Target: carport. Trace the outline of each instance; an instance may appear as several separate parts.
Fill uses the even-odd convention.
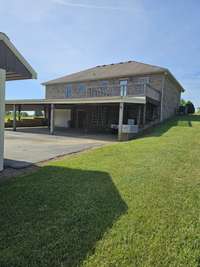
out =
[[[37,109],[43,109],[45,116],[46,124],[49,128],[49,133],[53,136],[56,127],[70,128],[75,130],[81,130],[81,129],[87,133],[91,132],[102,133],[108,133],[112,131],[111,127],[112,125],[116,132],[116,125],[119,125],[118,136],[118,140],[127,140],[129,134],[123,129],[129,125],[127,125],[129,117],[134,117],[138,125],[131,125],[132,128],[137,132],[140,126],[145,125],[145,115],[147,114],[142,111],[146,100],[144,96],[132,97],[125,97],[118,96],[114,97],[102,97],[100,98],[96,97],[88,98],[58,99],[12,100],[6,101],[6,111],[13,111],[13,125],[8,127],[13,127],[13,130],[16,131],[16,110],[21,111],[33,111]],[[20,128],[19,122],[18,124]]]
[[[5,105],[5,82],[8,81],[18,80],[31,79],[35,79],[37,78],[37,74],[29,64],[10,41],[6,34],[0,32],[0,171],[3,170],[4,154],[4,127]]]

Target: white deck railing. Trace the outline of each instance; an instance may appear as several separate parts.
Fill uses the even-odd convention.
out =
[[[160,101],[160,92],[157,90],[151,87],[147,84],[133,84],[127,86],[127,96],[146,96],[153,99],[157,101]],[[120,96],[120,86],[108,86],[104,87],[98,86],[94,86],[92,87],[87,87],[84,93],[81,94],[80,97],[86,97],[88,98],[93,97],[97,97],[116,96]],[[77,94],[76,96],[72,96],[72,98],[77,98]]]

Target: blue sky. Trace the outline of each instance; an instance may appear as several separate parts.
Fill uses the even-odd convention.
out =
[[[196,106],[200,106],[200,21],[199,17],[200,9],[200,1],[190,0],[183,1],[175,0],[162,1],[158,0],[106,0],[16,0],[1,0],[0,19],[1,31],[5,32],[24,56],[38,73],[38,80],[34,81],[7,82],[6,99],[35,98],[44,98],[44,89],[40,84],[41,82],[97,65],[130,60],[134,60],[169,68],[176,77],[186,89],[183,98],[192,100]]]

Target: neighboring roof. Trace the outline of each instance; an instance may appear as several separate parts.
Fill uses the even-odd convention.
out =
[[[0,32],[0,68],[2,68],[6,70],[6,80],[10,80],[31,79],[35,79],[37,78],[37,74],[34,70],[21,54],[15,47],[5,33]]]
[[[103,65],[92,68],[75,73],[56,79],[43,83],[43,85],[57,84],[60,83],[77,82],[86,81],[90,80],[105,79],[117,77],[124,77],[132,75],[140,75],[153,73],[157,73],[166,71],[166,69],[158,66],[155,66],[138,62],[134,61],[129,61],[127,62],[122,62],[115,64]]]

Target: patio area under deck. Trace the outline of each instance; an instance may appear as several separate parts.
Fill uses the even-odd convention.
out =
[[[96,132],[108,133],[112,131],[118,133],[118,140],[126,140],[135,134],[131,134],[131,129],[136,129],[137,127],[139,132],[145,125],[148,119],[148,107],[150,102],[146,96],[130,96],[128,97],[100,97],[72,99],[50,99],[28,100],[12,100],[6,101],[6,111],[13,111],[13,130],[15,131],[18,125],[16,118],[16,111],[18,111],[18,115],[21,111],[31,111],[39,108],[43,110],[45,115],[46,121],[49,128],[49,133],[53,135],[57,127],[63,128],[82,129],[85,133]],[[152,112],[154,117],[157,112],[158,114],[159,107],[159,103],[153,103],[151,107],[155,107]],[[111,125],[116,125],[117,129],[113,130],[111,129]],[[132,126],[128,125],[131,121]],[[69,116],[68,119],[65,117]]]

